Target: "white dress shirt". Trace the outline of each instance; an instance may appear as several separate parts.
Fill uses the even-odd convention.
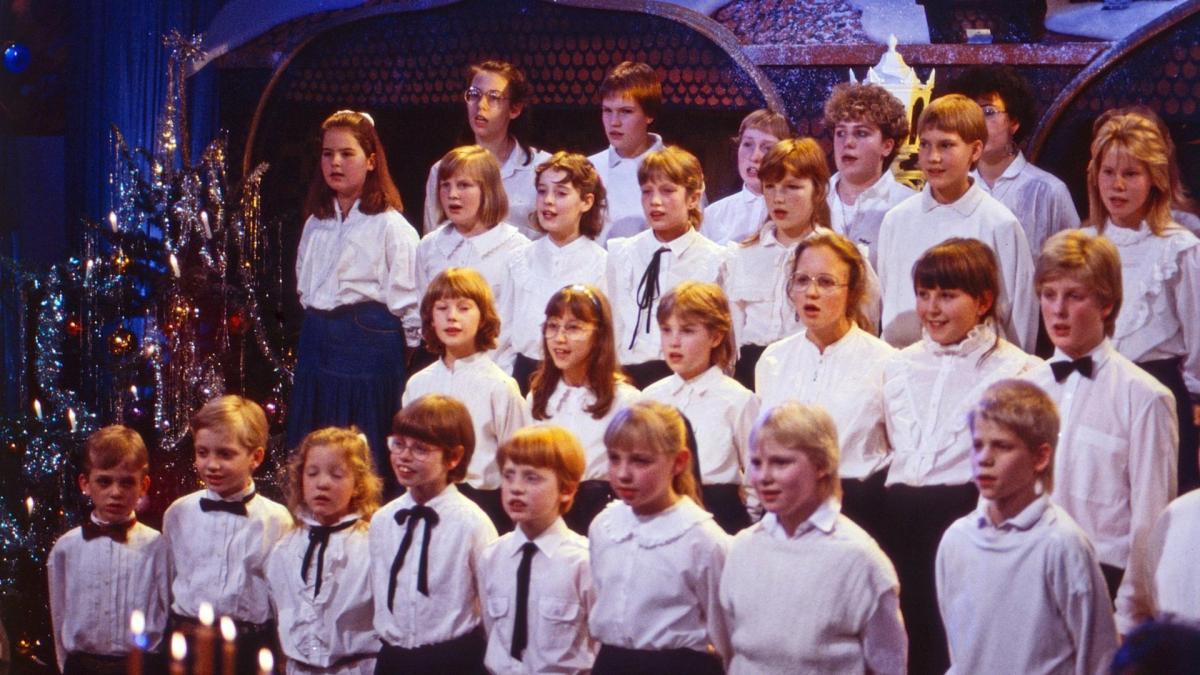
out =
[[[155,650],[161,642],[167,619],[168,581],[166,546],[158,531],[136,522],[128,531],[123,544],[103,535],[86,542],[79,527],[71,529],[56,541],[47,558],[50,608],[58,667],[62,670],[68,654],[78,652],[96,655],[121,656],[130,652],[133,636],[130,630],[130,614],[137,609],[145,615],[145,649]],[[92,516],[93,523],[104,524]]]
[[[1062,230],[1080,227],[1080,220],[1069,191],[1065,183],[1054,175],[1028,162],[1019,149],[1017,155],[991,186],[974,170],[970,174],[982,188],[1007,207],[1017,218],[1023,227],[1034,260],[1038,260],[1044,242],[1051,236]]]
[[[262,624],[273,618],[264,567],[270,551],[293,522],[286,507],[258,493],[246,504],[247,516],[242,516],[219,511],[205,512],[200,509],[200,498],[222,500],[217,493],[204,489],[179,498],[168,507],[163,517],[163,537],[167,545],[171,575],[172,612],[196,619],[201,602],[211,603],[217,616],[229,616],[234,620]],[[248,488],[227,500],[239,502],[256,489],[253,482]]]
[[[648,313],[642,310],[639,323],[638,292],[639,284],[655,252],[664,247],[668,249],[660,258],[659,287],[663,295],[685,280],[714,283],[724,287],[728,278],[729,249],[711,242],[693,228],[668,243],[660,242],[650,229],[631,237],[610,240],[608,245],[607,274],[608,296],[612,305],[619,363],[629,365],[661,359],[660,336],[656,315],[660,296],[656,298]],[[632,349],[630,343],[636,326],[637,336]],[[647,334],[645,328],[648,315],[651,328]]]
[[[790,537],[772,512],[760,521],[738,533],[733,541],[720,583],[721,604],[732,650],[731,675],[814,673],[853,673],[904,674],[908,641],[899,607],[899,582],[892,564],[873,539],[849,519],[841,515],[838,501],[832,498],[823,503]]]
[[[484,353],[476,353],[467,357],[456,359],[452,367],[447,366],[444,359],[440,359],[413,375],[409,381],[402,397],[402,405],[406,405],[424,395],[436,393],[452,397],[462,402],[470,413],[475,433],[475,447],[468,469],[466,482],[479,489],[497,489],[500,485],[500,472],[495,460],[496,451],[501,444],[528,422],[528,409],[515,381]]]
[[[392,610],[388,610],[388,592],[391,567],[408,526],[396,524],[396,511],[413,507],[415,503],[409,492],[385,505],[372,517],[369,532],[371,575],[371,592],[375,599],[374,626],[379,636],[385,643],[407,649],[440,643],[463,636],[480,625],[481,619],[476,577],[482,552],[498,535],[487,515],[452,484],[424,505],[437,512],[439,521],[431,531],[427,569],[428,597],[417,590],[420,553],[427,523],[423,521],[416,527],[410,548],[398,573]]]
[[[675,406],[684,414],[692,425],[698,448],[699,465],[702,485],[744,484],[749,442],[749,435],[760,409],[759,398],[740,383],[722,372],[719,366],[715,365],[690,380],[685,380],[675,373],[648,386],[642,393],[645,398]]]
[[[808,337],[806,330],[771,345],[764,351],[755,369],[755,388],[762,401],[762,409],[768,409],[790,400],[823,406],[836,422],[840,452],[839,471],[841,478],[863,479],[887,467],[891,451],[885,422],[883,376],[885,363],[896,354],[895,348],[853,325],[849,332],[822,352]]]
[[[305,223],[296,258],[297,288],[301,305],[307,309],[330,310],[340,306],[369,301],[382,303],[395,315],[401,318],[409,345],[416,346],[419,342],[420,324],[416,258],[418,239],[416,231],[400,213],[390,208],[376,215],[363,215],[356,200],[343,222],[339,203],[334,199],[334,218],[319,219],[311,215]]]
[[[1183,357],[1183,378],[1190,393],[1200,396],[1200,238],[1173,222],[1161,236],[1154,235],[1144,221],[1137,230],[1120,227],[1109,222],[1102,233],[1119,249],[1122,269],[1123,302],[1118,316],[1112,341],[1117,351],[1136,363],[1146,361]],[[1097,234],[1092,227],[1085,232]]]
[[[1107,338],[1090,353],[1094,362],[1092,379],[1073,371],[1063,383],[1056,382],[1049,363],[1070,359],[1057,350],[1048,363],[1033,370],[1025,377],[1045,390],[1058,406],[1061,423],[1054,464],[1055,488],[1052,497],[1081,527],[1095,546],[1099,562],[1125,570],[1133,554],[1140,551],[1153,522],[1176,494],[1178,432],[1174,398],[1164,386],[1115,350]],[[1118,630],[1124,635],[1135,627],[1134,619],[1132,575],[1125,575],[1116,600]]]
[[[528,156],[519,144],[514,146],[508,157],[500,167],[501,180],[508,202],[508,213],[504,220],[514,225],[526,238],[535,239],[543,234],[533,226],[531,218],[536,207],[536,167],[552,158],[549,153],[530,147]],[[440,165],[439,160],[432,165],[426,182],[423,221],[424,232],[430,232],[446,219],[439,201],[437,175]]]
[[[643,153],[633,158],[622,158],[611,144],[607,149],[588,157],[589,161],[593,164],[606,190],[607,207],[603,229],[597,240],[603,245],[611,238],[632,236],[646,229],[645,217],[641,202],[641,190],[637,175],[639,169],[647,154],[665,148],[662,139],[658,134],[649,133],[651,144]]]
[[[885,170],[876,181],[859,195],[853,205],[843,202],[837,192],[837,186],[841,180],[840,172],[834,173],[830,180],[826,198],[830,211],[832,229],[848,238],[862,249],[873,269],[878,267],[878,246],[880,227],[885,214],[892,208],[916,193],[913,189],[897,181],[891,171]]]
[[[723,244],[740,242],[759,231],[767,220],[766,203],[763,195],[753,192],[744,184],[741,190],[711,204],[704,209],[700,232],[715,243]]]
[[[952,664],[947,672],[956,675],[983,673],[1036,673],[1067,675],[1090,675],[1107,672],[1118,643],[1107,587],[1092,547],[1083,531],[1064,511],[1042,495],[1015,516],[993,526],[987,514],[987,500],[981,499],[977,510],[955,521],[946,531],[938,549],[935,569],[938,602],[945,628]]]
[[[508,271],[503,282],[505,287],[500,294],[504,303],[499,308],[507,344],[500,349],[541,361],[543,337],[542,327],[548,302],[562,287],[574,284],[588,284],[604,291],[607,251],[591,239],[581,236],[561,247],[549,237],[543,237],[516,251],[509,260]]]
[[[719,583],[730,540],[709,514],[685,496],[670,508],[651,516],[638,516],[625,502],[613,501],[594,519],[589,530],[590,556],[596,600],[589,617],[590,631],[598,642],[628,649],[661,650],[684,648],[706,653],[711,646],[725,659],[729,652],[718,595]]]
[[[580,442],[585,452],[586,466],[582,480],[608,480],[607,448],[604,443],[604,434],[609,424],[619,411],[631,405],[642,398],[642,394],[635,386],[623,381],[616,385],[614,400],[607,413],[598,419],[584,409],[595,404],[595,396],[587,386],[570,386],[561,379],[555,390],[549,397],[546,410],[548,418],[544,420],[532,420],[531,424],[560,426],[572,432]],[[532,392],[526,398],[532,406]]]
[[[993,249],[999,265],[1001,292],[996,301],[996,315],[1007,339],[1027,351],[1033,351],[1037,331],[1039,305],[1034,293],[1032,257],[1024,231],[1017,219],[1005,206],[986,193],[975,179],[965,194],[951,204],[941,204],[934,198],[928,185],[919,193],[903,201],[886,214],[880,227],[878,271],[883,290],[883,338],[894,346],[904,347],[920,339],[920,323],[915,310],[916,302],[912,276],[912,266],[929,248],[955,236],[978,239]]]
[[[373,625],[374,605],[370,584],[371,561],[366,522],[358,522],[343,530],[331,533],[326,546],[320,579],[320,592],[317,596],[319,546],[314,550],[307,572],[308,582],[302,579],[301,572],[309,543],[310,526],[320,523],[304,518],[305,525],[291,529],[277,544],[267,561],[266,576],[277,618],[280,646],[286,656],[289,675],[308,673],[337,673],[341,675],[370,675],[374,671],[375,657],[381,646]],[[359,521],[359,514],[350,514],[337,524]],[[334,669],[329,668],[336,663],[357,656],[364,656]]]
[[[966,415],[980,399],[985,389],[996,381],[1020,376],[1041,365],[1041,360],[1020,350],[1003,339],[985,359],[983,355],[994,348],[996,334],[988,323],[975,326],[961,343],[944,347],[926,336],[901,351],[884,366],[884,404],[888,435],[893,447],[892,461],[886,483],[915,486],[936,485],[964,485],[972,480],[970,459],[973,443]]]
[[[584,673],[590,671],[597,648],[588,631],[587,617],[595,598],[592,586],[587,539],[569,529],[561,518],[531,541],[519,528],[489,545],[482,554],[478,574],[478,585],[484,610],[483,617],[488,636],[485,666],[491,673],[510,675],[542,673]],[[532,541],[538,549],[531,559],[527,607],[527,645],[520,661],[510,656],[515,621],[518,568],[522,559],[522,546]]]
[[[1135,591],[1134,618],[1139,622],[1149,619],[1200,624],[1200,571],[1197,567],[1195,558],[1200,535],[1200,490],[1195,490],[1179,497],[1170,504],[1157,519],[1143,551],[1131,563],[1128,573],[1132,574]]]

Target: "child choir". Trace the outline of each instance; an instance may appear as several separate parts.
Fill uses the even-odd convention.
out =
[[[1032,125],[1025,85],[1004,68],[981,71],[929,105],[917,121],[922,192],[898,184],[888,169],[908,129],[903,106],[875,84],[838,85],[825,108],[837,171],[832,176],[817,142],[792,136],[778,112],[749,114],[735,137],[742,191],[703,209],[704,175],[696,156],[648,131],[662,105],[661,83],[647,64],[619,63],[600,88],[607,149],[593,156],[537,151],[514,133],[528,105],[529,83],[513,65],[491,60],[474,66],[464,98],[474,144],[453,149],[430,169],[422,239],[407,222],[370,115],[340,110],[321,125],[321,168],[310,188],[296,274],[305,317],[289,419],[286,506],[259,494],[253,478],[268,445],[262,408],[238,395],[211,400],[190,421],[196,471],[204,486],[167,509],[161,534],[136,521],[135,506],[149,488],[149,456],[137,433],[114,425],[89,437],[78,483],[95,507],[50,553],[48,572],[57,663],[64,673],[124,672],[130,651],[151,670],[171,634],[191,637],[196,671],[213,669],[212,613],[236,629],[236,672],[255,672],[259,649],[274,653],[287,673],[874,673],[1103,672],[1123,637],[1147,619],[1200,621],[1200,575],[1185,560],[1200,542],[1200,502],[1183,493],[1200,483],[1192,403],[1200,393],[1200,239],[1176,221],[1187,200],[1161,119],[1139,108],[1106,113],[1097,123],[1088,170],[1089,226],[1083,230],[1059,180],[1029,164],[1015,146]],[[1033,355],[1039,311],[1054,352],[1046,362]],[[135,609],[145,622],[135,638],[126,620]]]

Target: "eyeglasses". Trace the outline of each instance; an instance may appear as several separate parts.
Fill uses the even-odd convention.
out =
[[[387,442],[389,452],[393,455],[399,456],[404,454],[406,451],[413,457],[418,460],[427,460],[439,450],[436,448],[421,442],[399,436],[393,435],[388,437]]]
[[[792,277],[789,283],[789,291],[795,293],[801,293],[807,291],[814,283],[821,294],[829,294],[833,292],[838,288],[846,287],[850,284],[844,283],[839,283],[836,278],[829,275],[822,274],[814,277],[801,274]]]
[[[984,116],[989,118],[1001,113],[1006,113],[1007,111],[990,104],[985,104],[981,106]]]
[[[565,335],[568,340],[578,340],[584,338],[591,332],[593,325],[589,323],[577,322],[573,321],[564,323],[556,320],[550,320],[545,323],[543,327],[543,335],[547,340],[555,338],[561,333]]]
[[[502,92],[497,90],[483,91],[476,87],[472,86],[465,90],[463,96],[465,101],[471,103],[478,103],[482,98],[486,97],[490,105],[495,105],[510,98]]]

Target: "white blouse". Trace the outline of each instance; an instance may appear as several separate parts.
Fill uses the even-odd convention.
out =
[[[646,151],[634,158],[623,158],[611,145],[606,149],[589,157],[606,189],[606,202],[605,223],[598,241],[603,245],[611,238],[632,236],[646,229],[645,218],[641,202],[641,191],[637,173],[645,157],[651,152],[663,149],[664,145],[661,136],[652,132],[649,136],[651,143]]]
[[[888,433],[893,449],[892,461],[886,483],[915,486],[936,485],[962,485],[972,481],[970,458],[973,443],[966,416],[987,387],[998,380],[1017,377],[1042,364],[1041,359],[1025,353],[1001,338],[992,352],[983,358],[995,343],[996,333],[987,323],[973,328],[963,342],[944,347],[925,335],[921,341],[902,350],[884,366],[884,407]]]
[[[892,208],[916,193],[913,189],[897,181],[891,171],[885,170],[874,183],[857,196],[854,204],[845,204],[837,193],[837,186],[841,179],[840,172],[833,174],[830,180],[826,199],[830,210],[832,229],[848,238],[862,249],[873,268],[878,268],[878,243],[881,224],[885,214]]]
[[[484,353],[476,353],[468,357],[457,359],[451,368],[446,365],[444,358],[415,373],[409,381],[402,397],[402,405],[406,405],[424,395],[436,393],[456,398],[464,404],[470,413],[475,432],[475,447],[467,472],[466,482],[479,489],[497,489],[500,485],[500,472],[495,460],[497,447],[528,422],[528,409],[515,381]]]
[[[598,420],[584,409],[594,404],[595,396],[587,386],[571,386],[561,380],[548,400],[546,411],[549,417],[544,420],[533,420],[531,411],[531,425],[554,425],[563,427],[572,432],[580,442],[585,452],[586,466],[582,480],[608,480],[607,448],[604,443],[604,434],[611,420],[622,410],[642,398],[642,394],[635,386],[623,381],[617,384],[613,403],[606,414]],[[528,404],[532,407],[532,391],[527,397]]]
[[[320,594],[316,595],[319,548],[315,549],[309,564],[306,581],[302,580],[301,572],[309,543],[310,526],[320,524],[306,518],[304,526],[294,528],[279,541],[267,561],[266,576],[276,614],[281,649],[288,659],[288,673],[336,672],[342,675],[369,675],[375,668],[375,657],[381,646],[373,625],[374,604],[370,584],[370,556],[367,523],[357,523],[344,530],[331,533],[325,550],[320,579]],[[337,670],[326,670],[343,659],[353,659]],[[339,524],[359,520],[358,513],[342,519]]]
[[[529,240],[514,227],[506,222],[499,223],[489,230],[471,237],[462,236],[451,222],[447,221],[423,237],[417,248],[417,284],[422,294],[436,275],[450,267],[467,267],[477,270],[490,285],[498,307],[505,279],[508,273],[508,265],[517,250],[529,244]]]
[[[704,209],[700,232],[714,242],[720,244],[737,243],[758,232],[767,220],[766,204],[763,195],[754,193],[744,185],[741,190],[711,204]]]
[[[1112,241],[1119,250],[1122,268],[1123,303],[1118,314],[1112,341],[1118,352],[1135,362],[1183,357],[1183,378],[1190,393],[1200,395],[1200,238],[1173,222],[1161,236],[1154,235],[1144,221],[1136,231],[1110,223],[1104,228],[1103,235]],[[1096,234],[1095,228],[1086,228],[1085,232]]]
[[[550,153],[531,147],[529,155],[517,144],[500,168],[501,179],[508,203],[508,213],[505,220],[513,225],[525,236],[530,239],[541,237],[542,233],[533,226],[531,218],[536,207],[536,168],[551,157]],[[439,203],[437,176],[440,165],[439,160],[432,165],[426,182],[423,227],[425,232],[430,232],[446,219]]]
[[[1180,622],[1200,623],[1200,575],[1195,562],[1196,542],[1200,541],[1200,490],[1194,490],[1175,499],[1158,517],[1148,537],[1144,550],[1131,563],[1127,573],[1132,575],[1135,592],[1134,619],[1139,622],[1149,619]]]
[[[806,330],[769,346],[758,361],[755,372],[755,388],[762,401],[763,410],[791,400],[820,405],[828,411],[836,423],[840,450],[839,471],[842,478],[863,479],[887,467],[891,453],[885,421],[883,376],[885,364],[898,352],[893,347],[854,325],[847,334],[821,352],[808,337]]]
[[[296,258],[297,288],[301,305],[307,309],[330,310],[340,306],[369,301],[382,303],[394,314],[401,318],[410,347],[418,344],[421,322],[419,314],[420,293],[417,281],[417,259],[418,237],[415,230],[400,213],[390,208],[376,215],[363,215],[356,200],[343,222],[339,203],[334,199],[334,218],[319,219],[311,215],[305,223]]]
[[[730,655],[718,595],[719,583],[730,540],[709,514],[685,496],[663,512],[642,518],[623,502],[613,501],[593,521],[589,530],[590,557],[596,600],[589,617],[590,632],[598,642],[628,649],[661,650],[684,648],[707,653],[711,645],[724,659]]]
[[[795,333],[802,326],[786,290],[794,262],[796,244],[784,245],[777,239],[775,225],[765,226],[758,240],[750,244],[729,244],[730,256],[727,292],[736,340],[739,346],[752,345],[764,346]],[[819,227],[814,233],[831,231]]]
[[[1054,175],[1028,162],[1021,151],[990,187],[975,170],[971,174],[981,187],[1007,207],[1017,218],[1025,231],[1034,261],[1039,258],[1044,242],[1051,236],[1064,229],[1079,228],[1080,220],[1069,191],[1065,183]]]

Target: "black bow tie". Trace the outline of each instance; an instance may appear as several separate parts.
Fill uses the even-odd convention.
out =
[[[1072,371],[1077,371],[1086,378],[1092,378],[1094,364],[1091,356],[1086,356],[1069,361],[1061,361],[1051,362],[1050,366],[1056,381],[1060,383],[1066,380]]]
[[[398,510],[394,516],[396,523],[402,526],[407,523],[407,528],[391,567],[388,592],[388,609],[393,612],[393,604],[397,581],[397,576],[404,563],[406,555],[411,545],[417,522],[421,520],[426,522],[422,542],[418,566],[417,590],[425,596],[429,596],[427,575],[428,561],[428,550],[432,530],[439,522],[438,513],[433,509],[424,505],[416,505],[411,508]]]
[[[136,522],[136,518],[132,518],[124,522],[107,524],[100,524],[89,519],[83,522],[81,526],[83,539],[89,541],[99,537],[108,537],[116,542],[123,543],[127,541],[128,532]]]
[[[329,539],[332,533],[347,529],[356,523],[357,519],[331,526],[310,526],[309,533],[309,543],[303,558],[301,569],[301,577],[303,581],[307,582],[308,571],[315,551],[317,555],[317,566],[315,583],[314,598],[318,596],[321,588],[324,558]]]
[[[255,497],[256,492],[252,492],[240,500],[236,501],[216,500],[202,497],[200,500],[200,507],[203,512],[221,512],[243,516],[247,516],[247,509],[246,504]]]

